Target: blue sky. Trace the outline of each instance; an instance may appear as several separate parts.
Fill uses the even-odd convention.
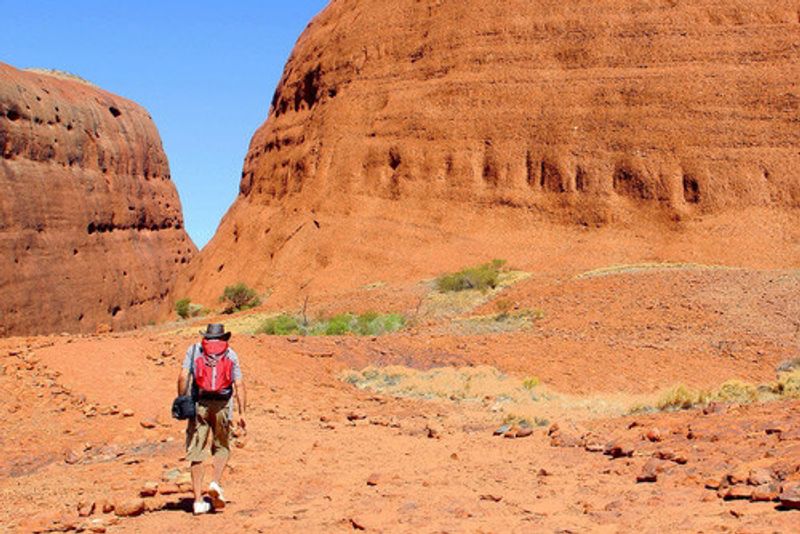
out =
[[[252,133],[265,120],[273,93],[294,43],[309,21],[329,2],[325,0],[239,0],[227,2],[204,0],[68,0],[1,0],[3,28],[0,32],[0,61],[19,67],[55,68],[77,74],[105,89],[135,101],[147,108],[158,126],[183,205],[186,229],[200,248],[213,236],[220,219],[237,195],[242,165]]]

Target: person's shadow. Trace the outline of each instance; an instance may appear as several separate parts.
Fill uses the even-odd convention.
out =
[[[190,497],[186,498],[180,498],[180,500],[172,502],[165,504],[161,511],[182,512],[192,514],[193,512],[193,505],[194,499]],[[212,506],[210,514],[216,513]]]

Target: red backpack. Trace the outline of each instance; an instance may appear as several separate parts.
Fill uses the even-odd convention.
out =
[[[195,384],[199,391],[199,396],[229,398],[232,393],[233,373],[233,362],[228,356],[228,342],[219,340],[204,340],[202,342],[202,352],[196,356],[193,363]]]

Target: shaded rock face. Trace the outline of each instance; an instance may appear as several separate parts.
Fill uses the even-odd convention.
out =
[[[752,209],[794,214],[800,202],[800,121],[799,81],[800,19],[796,2],[769,0],[630,1],[430,0],[334,0],[308,27],[293,52],[273,98],[268,121],[254,134],[244,166],[239,198],[197,266],[197,279],[229,272],[269,283],[230,251],[257,247],[261,270],[291,274],[278,264],[288,254],[302,265],[336,263],[351,242],[365,239],[364,227],[391,218],[396,227],[429,225],[440,230],[461,213],[487,209],[486,217],[536,216],[526,223],[576,225],[674,228],[720,214]],[[337,243],[326,249],[324,238],[301,236],[358,214],[371,222],[339,234]],[[287,251],[299,238],[306,253]],[[463,233],[464,224],[446,230]]]
[[[156,127],[147,112],[136,104],[83,82],[58,75],[22,71],[0,63],[0,271],[0,335],[38,334],[64,331],[93,332],[101,324],[116,329],[136,326],[155,319],[167,300],[177,272],[197,251],[184,230],[180,203]]]

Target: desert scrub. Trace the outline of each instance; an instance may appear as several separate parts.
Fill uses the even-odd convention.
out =
[[[262,303],[255,290],[240,282],[234,285],[225,287],[223,294],[220,298],[220,302],[224,303],[225,307],[222,313],[229,314],[242,311],[256,307]]]
[[[707,403],[708,399],[707,393],[700,391],[693,390],[681,384],[674,387],[663,393],[655,405],[658,410],[666,411],[687,410],[702,404]]]
[[[777,381],[769,384],[755,385],[739,380],[729,380],[715,389],[709,390],[694,390],[682,385],[678,385],[664,392],[654,406],[639,405],[632,409],[630,413],[644,413],[656,411],[670,411],[685,410],[705,406],[713,402],[746,404],[779,400],[783,398],[800,398],[800,370],[779,373]]]
[[[384,314],[373,312],[368,312],[360,315],[348,313],[336,315],[330,318],[313,321],[306,323],[301,318],[285,314],[267,319],[256,331],[257,334],[278,335],[329,336],[347,335],[351,334],[361,336],[377,336],[388,333],[397,332],[405,327],[406,320],[403,315],[394,313]]]
[[[523,388],[529,391],[533,390],[541,384],[541,382],[539,378],[535,376],[527,377],[523,382]]]
[[[720,402],[740,403],[744,404],[758,401],[761,397],[761,394],[756,386],[739,380],[731,380],[724,383],[710,394],[710,400]]]
[[[795,368],[794,370],[780,374],[777,381],[774,386],[773,391],[778,395],[795,398],[800,398],[800,368]]]
[[[185,319],[202,316],[206,312],[201,305],[192,303],[189,298],[184,298],[177,301],[175,305],[175,310],[179,317]]]
[[[175,305],[175,310],[179,317],[186,320],[189,316],[189,307],[192,301],[188,298],[184,298],[177,301]]]
[[[474,289],[484,291],[498,287],[501,271],[507,262],[505,260],[495,259],[488,263],[464,269],[456,273],[444,275],[436,279],[436,286],[439,291],[444,292],[456,292]]]
[[[278,335],[286,335],[301,334],[301,325],[297,318],[294,317],[287,314],[282,314],[278,316],[266,319],[256,331],[255,334]]]

